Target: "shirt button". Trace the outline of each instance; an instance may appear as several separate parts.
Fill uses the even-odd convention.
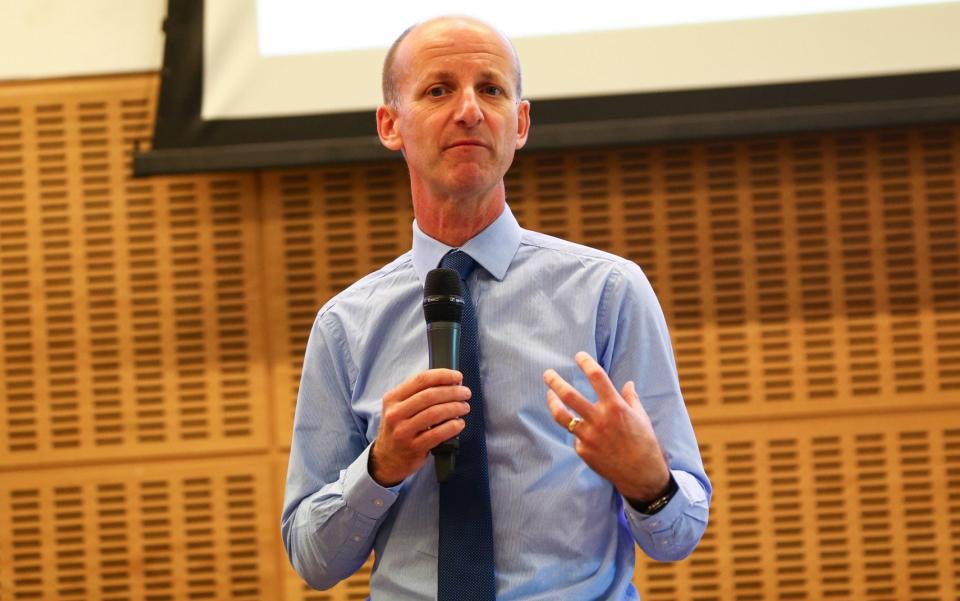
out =
[[[357,535],[353,535],[352,540],[355,542],[360,542],[361,540],[361,536]]]
[[[382,507],[384,505],[384,501],[383,500],[378,498],[373,500],[373,504],[378,507]]]

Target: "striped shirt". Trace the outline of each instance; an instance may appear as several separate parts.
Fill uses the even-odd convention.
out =
[[[654,560],[677,560],[692,552],[706,528],[711,489],[682,397],[667,326],[651,286],[638,265],[614,255],[520,228],[508,207],[496,221],[461,247],[480,264],[468,280],[479,322],[498,599],[639,599],[632,581],[636,543]],[[282,538],[293,568],[314,588],[328,588],[355,572],[375,549],[376,561],[370,584],[373,599],[436,599],[438,494],[432,459],[395,488],[381,488],[367,473],[369,447],[378,432],[382,395],[410,376],[427,368],[427,344],[422,310],[423,280],[450,247],[426,236],[415,223],[413,249],[340,293],[319,310],[307,345],[295,418],[282,517]],[[596,395],[573,359],[581,349],[595,357],[618,389],[633,379],[680,489],[667,506],[650,517],[634,511],[608,482],[591,470],[573,450],[573,436],[554,421],[547,407],[543,371],[551,367],[592,401]]]

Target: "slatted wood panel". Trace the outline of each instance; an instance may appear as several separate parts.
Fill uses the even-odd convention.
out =
[[[411,213],[405,167],[397,163],[137,180],[128,177],[131,145],[150,131],[156,79],[131,76],[0,86],[0,599],[156,599],[232,598],[341,601],[366,598],[370,566],[329,592],[310,591],[288,567],[277,536],[281,490],[303,347],[316,311],[335,292],[409,248]],[[960,490],[960,179],[960,125],[641,147],[523,154],[507,178],[510,204],[523,225],[636,259],[654,283],[670,322],[684,390],[717,494],[706,539],[690,559],[674,565],[638,560],[637,583],[645,599],[960,599]]]
[[[266,460],[246,461],[233,468],[218,462],[187,461],[158,466],[52,469],[35,473],[0,474],[0,598],[18,601],[22,599],[133,601],[158,601],[164,599],[272,599],[278,587],[271,542],[276,521],[269,500],[272,483]]]
[[[306,171],[268,172],[262,175],[264,246],[265,263],[270,266],[265,283],[271,293],[267,298],[272,348],[277,351],[271,358],[274,377],[274,398],[278,399],[275,438],[284,448],[288,448],[304,350],[313,321],[322,303],[370,271],[391,261],[411,247],[413,216],[405,167],[400,163],[354,167],[337,166]]]
[[[312,589],[307,585],[291,570],[287,573],[286,588],[286,599],[296,599],[304,601],[365,601],[370,596],[369,582],[373,561],[373,556],[350,578],[343,581],[330,590],[324,591],[319,591]]]
[[[3,318],[0,393],[3,399],[0,435],[0,464],[24,464],[201,450],[266,446],[266,388],[263,353],[254,177],[250,175],[132,180],[129,162],[134,141],[149,136],[153,109],[148,78],[46,84],[26,93],[0,87],[0,163],[4,166],[0,191],[0,308]]]
[[[642,599],[649,600],[851,599],[922,600],[955,599],[960,592],[956,567],[958,556],[956,545],[958,469],[960,465],[960,417],[954,412],[923,415],[865,416],[855,421],[813,419],[767,424],[761,429],[748,425],[701,429],[703,453],[717,488],[709,532],[691,560],[676,565],[638,561]]]

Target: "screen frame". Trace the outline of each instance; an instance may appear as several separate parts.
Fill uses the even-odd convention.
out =
[[[852,129],[960,121],[960,69],[925,73],[708,89],[540,100],[532,103],[533,130],[524,152],[778,134],[808,131]],[[204,2],[200,0],[168,0],[168,13],[164,22],[165,42],[157,112],[151,148],[133,153],[134,176],[288,167],[401,159],[399,155],[383,148],[377,138],[373,111],[285,117],[206,120],[202,117]]]

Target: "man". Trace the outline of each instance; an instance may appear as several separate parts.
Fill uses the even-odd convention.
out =
[[[633,599],[634,541],[655,560],[677,560],[690,553],[705,530],[711,491],[680,392],[667,328],[652,289],[636,264],[602,252],[520,229],[506,204],[503,177],[530,130],[530,104],[520,98],[520,65],[511,43],[487,24],[466,18],[445,16],[410,28],[392,47],[384,67],[384,103],[376,113],[381,143],[403,154],[409,171],[415,217],[413,250],[337,295],[320,310],[307,347],[296,414],[282,521],[284,545],[294,568],[312,586],[326,589],[352,574],[374,549],[377,555],[370,587],[374,599],[435,599],[445,573],[444,484],[438,485],[430,449],[480,423],[485,447],[493,546],[490,572],[497,599]],[[422,305],[425,275],[458,248],[478,265],[464,280],[479,325],[479,387],[467,388],[459,371],[428,368]],[[441,590],[440,598],[466,598]],[[473,519],[454,528],[475,528]]]

